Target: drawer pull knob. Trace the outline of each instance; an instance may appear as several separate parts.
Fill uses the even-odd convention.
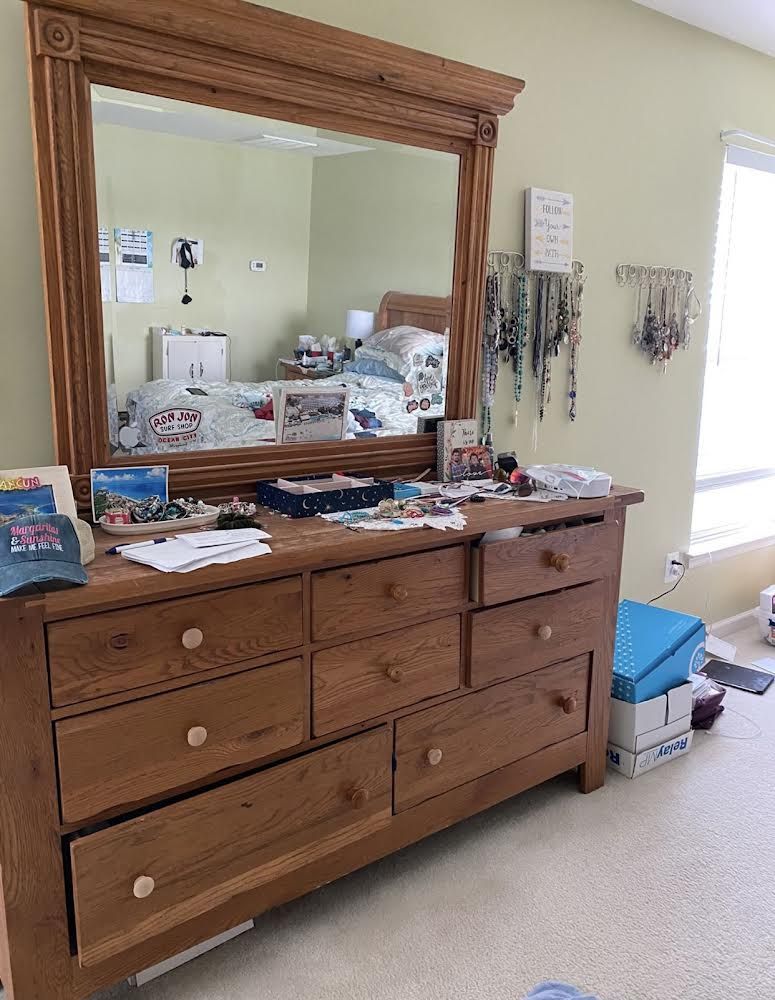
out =
[[[397,602],[401,603],[407,600],[409,595],[408,589],[404,585],[398,584],[394,584],[389,589],[390,596]]]
[[[391,666],[387,668],[386,673],[387,677],[394,683],[399,683],[403,677],[403,671],[401,667],[397,666]]]
[[[427,751],[426,757],[427,763],[431,766],[437,766],[441,761],[443,757],[443,751],[439,748],[432,748]]]
[[[563,699],[562,706],[564,713],[568,715],[572,714],[577,711],[578,705],[577,698],[574,696],[570,696]]]
[[[202,643],[204,638],[203,631],[198,628],[189,628],[184,631],[181,638],[182,645],[189,650],[197,649]]]
[[[357,788],[350,793],[349,798],[350,802],[354,808],[359,809],[364,807],[369,800],[370,796],[368,789],[364,788]]]
[[[133,887],[133,895],[139,899],[144,899],[151,895],[155,888],[155,882],[153,878],[149,876],[140,876],[135,881]]]
[[[565,572],[569,569],[571,561],[570,556],[566,553],[561,553],[557,554],[553,554],[550,559],[550,565],[559,572]]]
[[[187,737],[188,744],[192,747],[200,747],[206,742],[208,734],[206,728],[202,726],[194,726],[188,730]]]
[[[110,644],[113,649],[120,650],[128,649],[129,643],[129,634],[124,633],[113,635],[110,639]]]
[[[547,642],[552,636],[552,630],[551,626],[545,624],[538,627],[537,633],[539,638]]]

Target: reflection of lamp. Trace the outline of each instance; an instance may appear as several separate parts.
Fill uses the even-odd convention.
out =
[[[375,312],[363,310],[351,309],[346,312],[346,321],[345,336],[351,340],[361,341],[367,338],[374,332],[375,318]]]

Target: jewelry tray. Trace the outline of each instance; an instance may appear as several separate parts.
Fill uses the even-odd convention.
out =
[[[359,509],[377,506],[380,501],[393,496],[393,488],[391,483],[354,473],[329,475],[325,474],[268,481],[258,481],[257,486],[257,500],[262,505],[294,518],[310,517],[318,514]]]

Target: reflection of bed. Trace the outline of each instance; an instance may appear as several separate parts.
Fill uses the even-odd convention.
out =
[[[131,426],[136,427],[139,438],[135,453],[168,452],[236,447],[254,447],[275,443],[275,421],[255,416],[262,400],[271,398],[273,389],[286,386],[296,390],[306,385],[317,389],[346,384],[350,389],[350,411],[373,411],[383,426],[371,432],[378,436],[416,433],[418,412],[407,413],[403,382],[374,375],[346,372],[327,379],[284,381],[275,380],[257,383],[155,380],[127,393],[127,409]],[[383,296],[375,326],[377,331],[399,326],[412,326],[435,333],[445,333],[450,323],[450,299],[415,295],[391,291]],[[443,401],[422,412],[423,417],[443,415]],[[348,437],[363,433],[363,428],[351,417]],[[207,395],[191,394],[189,388],[201,389]]]

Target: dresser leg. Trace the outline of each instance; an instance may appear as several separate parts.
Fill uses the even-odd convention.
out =
[[[596,790],[604,785],[606,762],[604,756],[601,763],[594,761],[588,761],[579,767],[579,787],[581,792],[586,794]]]
[[[71,1000],[71,971],[64,882],[58,822],[57,790],[53,750],[43,624],[39,606],[19,600],[0,602],[0,634],[3,654],[0,658],[0,701],[4,715],[0,731],[0,977],[8,1000]]]

